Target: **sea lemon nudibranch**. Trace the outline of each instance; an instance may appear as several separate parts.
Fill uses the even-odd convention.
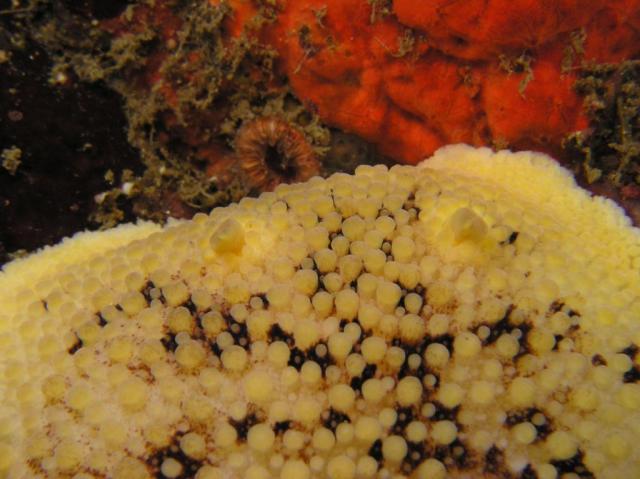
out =
[[[568,172],[543,154],[493,152],[459,145],[444,148],[419,166],[360,166],[354,175],[340,174],[277,187],[275,191],[162,228],[148,224],[124,226],[102,233],[83,233],[59,245],[7,265],[0,277],[0,477],[11,478],[282,478],[554,478],[567,477],[632,478],[640,475],[640,451],[633,446],[640,438],[640,234],[615,204],[578,189]]]

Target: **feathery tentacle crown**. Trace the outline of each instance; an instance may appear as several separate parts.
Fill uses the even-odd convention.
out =
[[[242,169],[253,187],[260,191],[272,191],[278,184],[304,181],[319,173],[320,165],[312,148],[301,132],[285,120],[275,117],[262,117],[249,122],[241,128],[235,140],[235,151]]]

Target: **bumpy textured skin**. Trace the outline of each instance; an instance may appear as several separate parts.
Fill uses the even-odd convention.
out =
[[[612,202],[588,195],[548,156],[455,146],[442,149],[420,166],[360,167],[354,176],[342,174],[294,185],[281,185],[273,192],[160,229],[148,224],[83,235],[6,267],[0,280],[0,478],[144,478],[148,477],[259,478],[554,478],[567,473],[602,479],[639,477],[640,401],[640,291],[640,233]]]
[[[535,149],[558,153],[562,139],[569,133],[584,129],[588,124],[582,112],[582,101],[571,88],[583,62],[618,62],[640,56],[640,0],[564,0],[560,1],[508,0],[437,1],[407,0],[392,1],[334,0],[276,1],[277,17],[257,31],[244,28],[257,11],[252,2],[236,0],[229,2],[235,13],[228,21],[228,31],[232,37],[244,32],[277,47],[282,70],[287,76],[297,96],[314,107],[328,124],[356,133],[378,145],[383,153],[410,163],[416,163],[444,144],[462,142],[478,145],[506,144],[515,149]],[[414,40],[411,46],[400,47],[409,29]],[[393,6],[385,15],[382,11],[389,3]],[[517,66],[519,57],[528,58]]]

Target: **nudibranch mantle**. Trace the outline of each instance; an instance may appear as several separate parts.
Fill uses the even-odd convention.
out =
[[[501,477],[550,479],[559,477],[634,478],[640,471],[640,359],[640,234],[615,204],[579,189],[568,172],[547,156],[529,152],[497,152],[458,145],[445,147],[418,166],[360,166],[354,175],[340,174],[277,187],[275,191],[162,227],[147,223],[76,235],[59,245],[6,265],[0,278],[0,477],[11,478],[271,478],[424,478]]]

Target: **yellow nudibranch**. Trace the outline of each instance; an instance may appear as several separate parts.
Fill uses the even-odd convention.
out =
[[[58,245],[7,265],[0,277],[0,478],[183,478],[304,479],[407,478],[622,479],[640,476],[640,233],[611,201],[590,195],[576,186],[569,173],[543,154],[498,152],[458,145],[444,148],[418,166],[360,166],[354,175],[340,174],[292,185],[162,228],[151,224],[128,225],[101,233],[82,233]]]

